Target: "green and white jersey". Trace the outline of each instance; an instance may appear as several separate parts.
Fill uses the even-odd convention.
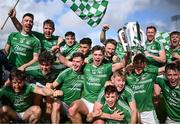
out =
[[[44,75],[42,72],[42,70],[41,70],[39,65],[37,61],[36,63],[26,69],[26,72],[28,76],[30,79],[30,81],[28,82],[34,83],[38,82],[43,85],[46,85],[46,83],[50,83],[54,81],[56,79],[60,72],[61,72],[66,68],[63,64],[61,69],[57,69],[54,67],[55,65],[52,66],[51,70],[48,74]]]
[[[131,102],[135,101],[134,94],[132,90],[129,86],[125,85],[125,88],[121,91],[118,93],[119,97],[120,100],[123,101],[124,101],[129,104]],[[105,104],[105,100],[104,93],[105,88],[103,87],[100,92],[98,96],[98,97],[97,101],[102,104]]]
[[[138,110],[141,112],[154,110],[153,102],[152,100],[153,94],[153,90],[156,77],[158,72],[158,68],[152,67],[153,66],[145,68],[143,72],[139,75],[138,75],[134,72],[131,74],[127,76],[127,83],[132,89],[134,93],[135,98]]]
[[[105,58],[107,57],[104,58],[102,63],[107,64],[109,63],[116,63],[121,61],[121,57],[120,59],[118,55],[114,55],[114,56],[110,58]],[[88,63],[93,63],[93,58],[92,54],[89,54],[89,56],[85,58],[87,59],[85,61]],[[115,60],[115,62],[113,61],[113,57],[114,57],[118,58]],[[116,60],[117,60],[118,61],[116,61]]]
[[[175,53],[179,54],[180,56],[180,47],[176,48],[177,49],[173,49],[169,46],[167,46],[165,47],[166,53],[166,57],[167,63],[169,63],[173,61],[173,59],[172,54]]]
[[[63,72],[59,74],[56,80],[60,87],[60,90],[64,91],[63,92],[63,97],[62,95],[61,100],[67,104],[68,105],[69,105],[74,101],[81,98],[82,88],[83,90],[83,85],[85,81],[84,80],[84,75],[76,72],[71,69],[72,68],[67,68],[67,69],[63,71]]]
[[[118,42],[115,50],[116,55],[120,58],[121,61],[126,53],[123,48],[122,44]]]
[[[89,52],[85,55],[85,62],[88,63],[92,63],[93,61],[92,55],[91,51]]]
[[[33,34],[40,40],[41,44],[41,51],[48,50],[46,51],[51,51],[52,47],[56,45],[57,45],[58,40],[58,36],[51,35],[53,36],[49,39],[45,38],[44,34],[34,31],[33,30]]]
[[[92,64],[86,64],[84,70],[85,82],[84,87],[83,98],[84,98],[90,102],[94,103],[97,100],[98,96],[99,93],[102,88],[107,80],[109,80],[111,75],[112,75],[112,64],[101,64],[101,65],[97,67]]]
[[[7,44],[10,45],[10,50],[8,56],[9,61],[18,67],[19,67],[24,64],[28,62],[33,59],[33,54],[35,53],[39,53],[40,51],[41,45],[40,47],[40,42],[33,34],[25,35],[21,34],[23,33],[17,32],[13,32],[15,33],[11,33],[8,38]]]
[[[150,42],[152,43],[146,42],[146,48],[147,52],[148,52],[153,55],[158,56],[159,56],[159,51],[164,50],[164,48],[163,44],[155,40],[154,41]],[[163,65],[163,64],[160,63],[155,60],[151,57],[148,57],[147,55],[148,63],[146,64],[151,65],[153,65],[159,67]]]
[[[115,111],[120,110],[118,111],[123,112],[124,116],[124,119],[122,121],[118,121],[109,119],[105,119],[105,122],[108,124],[113,124],[111,123],[115,124],[113,123],[122,124],[126,124],[130,123],[131,115],[131,111],[129,107],[126,103],[121,101],[122,100],[118,100],[116,104],[114,109],[113,110],[110,108],[108,106],[106,102],[105,103],[102,108],[102,112],[110,114],[113,114]]]
[[[90,58],[91,57],[92,59],[92,51],[90,50],[85,56],[85,58]]]
[[[13,109],[17,112],[23,112],[31,106],[33,105],[33,95],[32,91],[33,92],[35,88],[35,86],[36,85],[32,84],[25,83],[23,88],[21,92],[19,93],[15,93],[13,89],[10,87],[5,87],[0,89],[0,96],[5,96],[10,102],[12,109]]]
[[[180,85],[175,88],[171,88],[168,84],[168,82],[166,78],[162,77],[158,77],[156,80],[156,82],[161,88],[163,96],[165,102],[165,106],[167,111],[167,114],[169,118],[175,121],[180,122]]]
[[[62,55],[63,55],[67,58],[70,59],[72,57],[73,53],[77,52],[80,46],[79,43],[75,42],[72,46],[68,46],[64,40],[61,44],[60,42],[60,46],[59,44],[60,48]]]
[[[103,63],[104,64],[108,64],[113,63],[113,60],[111,59],[103,58],[102,64]],[[90,55],[89,56],[86,60],[87,60],[87,63],[93,63],[93,58],[92,54]]]

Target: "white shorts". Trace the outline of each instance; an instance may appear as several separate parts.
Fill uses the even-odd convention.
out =
[[[168,117],[167,116],[165,124],[180,124],[180,122],[177,122],[173,120]]]
[[[16,113],[18,117],[18,119],[24,120],[23,119],[23,117],[25,112],[20,112],[18,113],[17,111]]]
[[[38,82],[37,81],[35,85],[40,87],[43,88],[46,86]]]
[[[83,98],[80,99],[84,102],[84,103],[88,109],[89,113],[93,112],[94,103],[92,103]]]
[[[157,118],[157,116],[155,110],[150,111],[140,112],[140,116],[141,122],[143,124],[159,124],[159,122]]]

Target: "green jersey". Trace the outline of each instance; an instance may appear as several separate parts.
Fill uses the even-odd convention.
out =
[[[134,93],[135,98],[137,105],[138,110],[141,112],[154,110],[153,101],[152,102],[153,93],[154,83],[158,72],[158,68],[154,67],[154,69],[152,66],[150,67],[145,68],[143,72],[139,75],[138,75],[134,72],[131,74],[127,76],[127,83],[132,89]]]
[[[103,63],[104,64],[113,63],[113,60],[111,59],[103,58],[102,64]],[[86,57],[87,63],[93,63],[93,58],[92,53],[87,59]]]
[[[84,98],[89,101],[93,103],[94,102],[97,100],[98,96],[99,93],[101,89],[104,85],[106,81],[110,79],[110,77],[112,74],[112,64],[101,64],[100,66],[96,67],[92,64],[86,64],[85,68],[84,69],[85,82],[84,87],[83,98]]]
[[[34,92],[35,86],[34,84],[29,84],[25,83],[23,88],[21,92],[19,93],[15,93],[13,89],[10,87],[5,87],[0,89],[0,96],[4,96],[9,100],[11,105],[12,105],[12,109],[13,109],[17,112],[23,112],[31,106],[33,105],[33,95],[32,97],[33,93],[32,94],[33,90]]]
[[[34,64],[26,69],[26,72],[28,76],[30,79],[30,81],[28,82],[34,83],[38,82],[43,85],[46,85],[46,83],[50,83],[54,81],[56,79],[60,72],[62,72],[65,68],[66,67],[64,66],[61,67],[65,67],[64,68],[58,69],[56,69],[53,65],[52,67],[50,71],[50,72],[45,75],[42,73],[42,71],[39,66],[38,62]]]
[[[174,58],[172,56],[173,53],[176,53],[180,55],[180,47],[176,48],[177,49],[173,49],[169,46],[167,46],[165,47],[166,53],[166,57],[167,63],[168,63],[172,62]]]
[[[173,120],[179,122],[180,122],[180,85],[175,88],[171,88],[168,84],[168,83],[167,79],[162,77],[158,77],[156,80],[156,82],[161,88],[162,92],[166,107],[168,117]]]
[[[52,47],[56,45],[57,45],[58,40],[58,36],[51,35],[53,36],[49,39],[45,38],[44,34],[37,32],[33,31],[33,34],[40,40],[41,44],[41,51],[48,50],[46,51],[51,51]]]
[[[80,46],[79,43],[75,42],[72,46],[68,46],[64,40],[61,44],[60,42],[60,48],[62,55],[63,55],[67,58],[70,59],[72,57],[73,53],[77,52]]]
[[[159,51],[164,50],[164,48],[163,44],[159,42],[154,40],[155,41],[150,42],[152,43],[146,42],[146,48],[147,52],[148,52],[153,55],[158,56],[159,56]],[[163,64],[160,63],[155,60],[151,57],[148,57],[147,55],[148,63],[146,64],[151,65],[153,65],[159,67],[163,65]]]
[[[124,101],[129,104],[130,102],[135,101],[134,94],[132,90],[129,86],[125,85],[125,88],[121,91],[118,93],[119,97],[120,100],[123,101]],[[98,100],[97,101],[102,104],[106,103],[105,102],[104,93],[105,88],[103,87],[100,92],[98,96]]]
[[[56,80],[60,87],[60,88],[63,92],[63,97],[62,95],[61,100],[67,104],[68,105],[69,105],[74,101],[81,98],[81,94],[84,82],[84,75],[80,73],[78,73],[74,71],[72,70],[74,69],[68,68],[63,71],[63,72],[59,74]]]
[[[23,33],[17,32],[13,32],[15,33],[11,33],[8,38],[7,44],[10,45],[10,48],[8,56],[9,61],[18,67],[19,67],[24,64],[29,62],[29,61],[33,59],[33,54],[35,53],[39,53],[40,51],[40,42],[33,34],[25,35],[21,34]]]
[[[92,54],[90,50],[85,56],[85,62],[88,63],[92,63],[93,61]]]
[[[118,100],[116,104],[114,109],[109,108],[106,102],[105,103],[102,108],[102,112],[110,114],[113,114],[115,111],[120,110],[118,111],[123,112],[124,116],[124,119],[121,121],[119,121],[108,119],[105,120],[107,124],[117,123],[120,124],[126,124],[130,123],[131,115],[131,111],[127,104],[126,103],[119,100]]]
[[[122,44],[121,43],[117,43],[117,45],[115,51],[116,55],[120,58],[121,61],[126,53],[123,48]]]

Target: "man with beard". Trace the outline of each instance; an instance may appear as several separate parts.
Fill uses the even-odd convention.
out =
[[[105,50],[105,55],[104,53],[105,57],[104,55],[105,63],[115,63],[120,61],[120,60],[116,54],[115,51],[117,44],[117,42],[113,39],[106,39],[105,42],[104,46]]]
[[[105,58],[106,62],[112,62],[114,63],[119,61],[123,59],[124,55],[126,54],[125,51],[124,52],[119,36],[118,39],[119,37],[119,42],[117,42],[113,39],[106,39],[106,31],[108,31],[110,27],[110,25],[108,24],[104,24],[102,28],[102,30],[100,34],[100,41],[103,45],[104,43],[105,49]]]
[[[5,46],[5,51],[8,55],[8,57],[9,61],[15,65],[21,70],[25,70],[27,67],[31,65],[38,60],[38,56],[40,51],[41,46],[40,45],[40,41],[33,35],[31,29],[32,31],[34,17],[33,14],[29,13],[25,13],[22,19],[21,25],[22,23],[22,30],[19,32],[14,32],[9,35],[8,40]]]

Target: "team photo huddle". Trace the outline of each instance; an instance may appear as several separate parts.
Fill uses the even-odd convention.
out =
[[[55,28],[54,22],[50,19],[45,20],[42,27],[43,33],[31,30],[33,27],[34,15],[30,13],[25,13],[22,18],[21,23],[16,17],[16,12],[14,8],[9,11],[9,16],[17,31],[9,34],[5,46],[0,51],[0,123],[50,123],[54,124],[63,123],[87,123],[102,124],[106,123],[131,124],[157,124],[161,123],[172,124],[180,124],[180,32],[175,30],[168,33],[169,40],[164,44],[156,37],[157,31],[156,27],[152,25],[147,25],[145,34],[137,22],[129,22],[117,31],[117,36],[118,40],[106,38],[107,31],[111,28],[109,24],[104,24],[99,32],[99,45],[91,45],[95,42],[89,37],[82,37],[80,41],[76,41],[76,34],[72,31],[67,31],[64,36],[59,36],[53,35]]]

